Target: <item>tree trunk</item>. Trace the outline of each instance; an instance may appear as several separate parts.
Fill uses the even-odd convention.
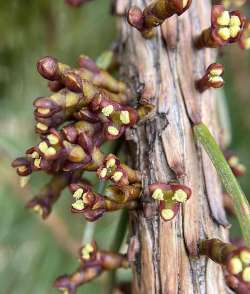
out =
[[[227,228],[228,224],[223,206],[221,186],[215,170],[207,156],[194,139],[192,128],[193,124],[202,121],[208,126],[218,140],[222,138],[219,124],[216,100],[216,90],[209,90],[201,94],[196,91],[194,81],[203,76],[207,67],[216,60],[216,49],[197,50],[193,48],[194,39],[200,34],[202,30],[210,26],[210,19],[211,3],[207,0],[193,0],[191,8],[180,17],[174,16],[164,22],[161,28],[157,28],[157,36],[150,40],[144,39],[138,31],[127,24],[125,14],[129,7],[136,5],[142,8],[152,0],[116,0],[116,14],[119,18],[120,48],[123,78],[129,82],[132,88],[139,98],[140,103],[150,102],[156,106],[155,111],[147,118],[140,122],[138,126],[127,134],[127,139],[133,142],[133,165],[143,173],[143,184],[142,209],[130,214],[130,257],[132,261],[133,275],[133,293],[212,293],[230,293],[225,284],[221,267],[203,257],[199,258],[197,251],[197,245],[200,239],[209,238],[219,238],[227,241]],[[173,221],[163,222],[156,213],[158,209],[148,194],[148,185],[158,181],[167,182],[174,180],[191,187],[193,193],[191,199],[184,205],[179,214]]]

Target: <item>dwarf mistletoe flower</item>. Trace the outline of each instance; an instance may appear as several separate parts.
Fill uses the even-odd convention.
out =
[[[79,286],[83,285],[88,282],[99,276],[102,272],[114,270],[120,268],[129,268],[129,263],[127,257],[124,255],[102,250],[98,250],[95,241],[90,244],[85,244],[79,251],[80,262],[80,266],[73,274],[69,275],[64,275],[57,278],[54,283],[54,287],[68,294],[75,294]]]
[[[207,69],[205,74],[200,80],[196,81],[196,86],[199,91],[202,92],[208,89],[209,88],[219,88],[223,86],[224,85],[224,81],[222,77],[223,73],[224,73],[224,69],[223,65],[216,63],[212,63]]]
[[[137,207],[137,202],[134,200],[137,200],[139,196],[137,195],[141,192],[137,189],[132,187],[123,190],[116,187],[112,191],[112,185],[109,189],[113,192],[106,196],[95,193],[90,186],[85,183],[81,182],[72,183],[69,187],[72,193],[74,200],[71,211],[74,213],[78,213],[83,214],[85,218],[89,221],[94,221],[101,217],[105,212],[110,212],[125,208],[129,209],[133,209]],[[119,191],[120,194],[115,194],[115,191]],[[124,201],[118,201],[119,197]],[[127,199],[124,198],[127,197]]]
[[[168,221],[172,220],[177,214],[180,208],[180,205],[186,202],[191,196],[191,189],[183,185],[176,183],[169,183],[169,184],[157,182],[159,183],[150,184],[149,189],[152,198],[160,203],[159,208],[160,206],[160,214],[163,219],[163,220]]]
[[[155,27],[161,25],[163,21],[175,14],[180,15],[184,13],[188,9],[191,4],[192,0],[175,0],[171,1],[163,0],[154,1],[150,4],[142,11],[139,7],[135,6],[129,9],[127,17],[129,24],[139,30],[145,38],[149,38],[153,36]]]
[[[227,281],[230,287],[234,289],[238,294],[244,294],[249,293],[250,289],[250,248],[246,247],[237,247],[233,245],[228,243],[224,243],[217,239],[201,240],[199,248],[200,255],[204,255],[213,260],[213,261],[222,265],[226,272],[227,277]]]
[[[245,21],[245,17],[241,13],[240,11],[226,11],[223,5],[213,5],[211,13],[211,27],[204,30],[199,38],[197,39],[196,46],[199,49],[205,47],[217,48],[228,44],[233,43],[238,41],[242,33]]]
[[[131,168],[124,164],[121,164],[119,160],[115,155],[111,154],[110,154],[104,158],[102,165],[98,168],[97,172],[97,176],[98,176],[100,180],[111,180],[115,184],[120,186],[127,185],[130,183],[133,183],[140,182],[141,178],[141,176],[139,172],[135,170],[131,169]]]

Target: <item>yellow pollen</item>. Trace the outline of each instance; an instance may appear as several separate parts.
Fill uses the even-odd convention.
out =
[[[73,195],[73,198],[78,199],[80,199],[81,198],[83,193],[83,189],[81,188],[80,188],[76,190]]]
[[[90,257],[90,252],[91,254],[94,250],[94,248],[91,244],[87,244],[82,248],[81,253],[83,259],[88,260]]]
[[[49,147],[45,153],[45,155],[49,157],[52,156],[56,155],[56,149],[52,147]]]
[[[220,76],[222,74],[223,70],[218,68],[217,69],[213,69],[210,71],[210,75],[215,76]]]
[[[169,209],[163,209],[161,212],[162,217],[166,220],[169,220],[173,218],[174,214],[173,210]]]
[[[57,136],[53,134],[49,134],[47,137],[47,138],[51,145],[55,145],[59,143],[59,140]]]
[[[106,167],[108,168],[111,168],[115,166],[116,160],[113,158],[109,159],[106,163]]]
[[[40,168],[41,161],[41,157],[37,158],[34,160],[34,165],[36,168]]]
[[[73,162],[79,162],[83,160],[85,156],[85,152],[84,151],[79,145],[75,145],[73,149],[71,151],[69,155],[69,160]]]
[[[215,77],[211,76],[213,77],[209,77],[209,82],[213,83],[224,82],[223,78],[219,76],[213,76]]]
[[[43,153],[46,153],[47,149],[48,151],[48,146],[46,142],[44,141],[42,141],[38,146],[39,150]]]
[[[231,36],[230,29],[225,27],[221,28],[218,30],[218,35],[225,41],[227,41],[230,37]]]
[[[39,114],[45,114],[43,115],[49,114],[50,110],[49,108],[37,108],[37,112],[41,113]]]
[[[37,128],[38,129],[42,131],[47,131],[48,130],[48,126],[44,124],[39,122],[39,124],[38,122],[36,126]]]
[[[238,37],[237,36],[241,29],[239,26],[230,26],[230,34],[232,38]]]
[[[23,188],[26,186],[30,179],[30,176],[23,176],[21,177],[20,178],[20,187]]]
[[[43,215],[43,210],[41,206],[37,204],[38,205],[35,205],[32,209],[33,211],[37,213],[41,216]]]
[[[107,106],[103,108],[102,109],[102,113],[107,117],[111,115],[114,110],[114,109],[113,105],[109,105]]]
[[[39,158],[39,153],[36,151],[34,151],[31,155],[32,158],[35,159]]]
[[[79,210],[79,211],[84,209],[84,202],[81,200],[76,200],[73,204],[72,202],[72,207],[77,210]]]
[[[164,200],[164,195],[163,191],[159,188],[158,188],[153,192],[152,197],[153,199],[161,201],[162,200]]]
[[[113,176],[111,178],[116,182],[120,181],[123,175],[124,174],[120,171],[116,171],[118,172],[115,172]]]
[[[240,273],[242,271],[243,267],[241,260],[237,257],[233,257],[230,261],[230,265],[231,273],[236,275]]]
[[[121,111],[120,115],[120,119],[123,124],[129,124],[130,123],[130,119],[129,112],[127,111]]]
[[[119,134],[119,130],[116,128],[112,126],[109,126],[108,129],[108,133],[114,136],[117,136]]]
[[[105,178],[107,174],[108,170],[107,172],[107,168],[103,168],[100,173],[100,177],[103,178]]]
[[[250,262],[250,252],[249,252],[245,250],[244,250],[240,253],[240,257],[241,261],[245,264],[249,264]]]
[[[250,280],[250,267],[246,267],[243,271],[242,276],[243,281],[248,282],[249,284]]]
[[[239,17],[235,15],[234,15],[232,16],[231,16],[230,20],[230,24],[231,28],[232,26],[236,26],[240,27],[241,25],[241,21]]]
[[[230,23],[230,16],[229,11],[224,11],[217,19],[217,24],[223,26],[228,26]]]
[[[182,190],[181,189],[177,190],[174,194],[174,195],[172,199],[182,203],[184,203],[187,199],[188,198],[187,193],[186,193]]]

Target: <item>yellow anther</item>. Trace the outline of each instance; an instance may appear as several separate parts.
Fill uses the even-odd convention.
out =
[[[30,176],[23,176],[21,177],[20,178],[20,187],[23,188],[26,186],[30,179]]]
[[[72,204],[72,208],[76,209],[74,210],[79,210],[79,211],[84,209],[84,202],[81,200],[77,200],[73,203]]]
[[[182,5],[183,9],[184,8],[187,6],[188,2],[188,0],[183,0]]]
[[[224,11],[217,19],[217,24],[223,26],[228,26],[230,23],[230,16],[229,11]]]
[[[87,196],[88,196],[88,193],[84,193],[82,196],[82,199],[85,204],[88,204],[89,202],[89,200]]]
[[[241,261],[245,264],[249,264],[250,262],[250,252],[245,250],[243,250],[242,252],[241,250],[240,257]]]
[[[37,213],[41,216],[43,215],[43,210],[41,206],[37,204],[38,205],[35,205],[32,209],[33,211]]]
[[[57,136],[53,134],[49,134],[47,137],[48,140],[51,145],[55,145],[59,143],[59,140]]]
[[[161,212],[162,217],[166,220],[169,220],[173,218],[174,214],[173,210],[169,209],[163,209]]]
[[[239,26],[230,26],[230,34],[232,38],[238,37],[237,36],[241,29]]]
[[[44,141],[42,141],[38,146],[39,150],[43,153],[46,153],[47,149],[48,151],[48,146],[46,142]]]
[[[39,158],[39,153],[36,151],[35,151],[31,154],[31,158],[35,159]]]
[[[233,257],[230,261],[230,269],[232,273],[233,274],[237,275],[238,274],[242,271],[243,267],[241,260],[237,257]]]
[[[123,124],[129,124],[130,122],[130,116],[128,111],[121,111],[120,115],[120,119]]]
[[[49,156],[48,157],[56,155],[56,149],[52,147],[49,147],[45,152],[45,156]]]
[[[222,39],[225,41],[227,41],[230,37],[231,36],[230,29],[225,27],[222,28],[221,27],[218,31],[218,34],[221,38]]]
[[[49,114],[50,110],[49,108],[37,108],[37,112],[41,114],[45,115]]]
[[[224,82],[223,78],[219,76],[212,76],[210,77],[209,78],[209,82],[213,83]]]
[[[216,69],[212,69],[209,74],[213,76],[218,76],[222,75],[223,71],[222,69],[218,68]]]
[[[179,189],[180,190],[175,191],[174,195],[172,199],[177,201],[181,203],[184,203],[187,199],[188,198],[187,193],[186,194],[183,190]]]
[[[246,267],[243,271],[242,276],[243,281],[248,282],[250,282],[250,267]]]
[[[108,128],[108,133],[114,136],[117,136],[119,133],[119,131],[116,127],[110,126]]]
[[[41,161],[41,157],[37,158],[34,160],[34,165],[36,168],[40,168]]]
[[[241,25],[241,21],[239,17],[235,15],[233,15],[232,17],[231,15],[230,22],[230,26],[236,26],[240,27]]]
[[[153,192],[152,197],[153,199],[161,201],[162,200],[164,200],[164,195],[163,191],[159,188],[158,188]]]
[[[83,259],[88,260],[90,257],[90,253],[94,252],[94,248],[91,244],[86,244],[82,249],[81,251],[81,255]]]
[[[120,171],[116,171],[118,172],[115,172],[113,176],[111,177],[115,182],[119,182],[121,179],[123,175],[124,174]]]
[[[83,189],[81,188],[80,188],[76,190],[73,195],[73,198],[78,199],[80,199],[82,197],[83,193]]]
[[[114,110],[114,109],[113,105],[107,105],[109,106],[104,106],[106,107],[102,108],[102,113],[107,117],[111,115]]]
[[[100,174],[99,174],[101,178],[105,178],[107,174],[108,171],[107,168],[103,168],[100,172]]]
[[[42,131],[47,131],[48,130],[48,126],[42,123],[38,122],[36,125],[37,129],[41,130]]]
[[[116,162],[117,161],[113,158],[109,159],[106,163],[106,167],[108,168],[111,168],[115,166]]]
[[[85,156],[86,155],[84,151],[80,146],[76,145],[75,145],[73,149],[71,151],[69,155],[69,160],[73,162],[79,162],[83,160]]]

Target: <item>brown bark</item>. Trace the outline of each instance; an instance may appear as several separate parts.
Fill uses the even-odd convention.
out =
[[[218,238],[222,240],[227,240],[227,221],[223,205],[221,186],[215,170],[207,156],[195,142],[192,130],[192,124],[201,121],[207,124],[219,142],[221,135],[217,114],[216,90],[209,90],[201,94],[195,90],[195,80],[202,77],[207,67],[216,60],[216,53],[215,49],[194,50],[193,45],[194,39],[206,28],[210,25],[210,13],[211,5],[208,0],[193,0],[191,7],[182,17],[170,17],[157,31],[156,37],[150,40],[144,39],[138,31],[127,24],[125,14],[129,7],[136,5],[142,8],[152,0],[116,0],[116,13],[119,17],[120,49],[124,79],[128,81],[141,103],[149,101],[156,106],[156,111],[127,134],[127,138],[133,143],[134,157],[134,166],[142,171],[144,192],[142,199],[142,209],[137,211],[130,215],[130,227],[131,243],[134,247],[130,251],[130,257],[133,261],[133,293],[212,293],[230,293],[229,289],[225,285],[221,267],[203,258],[198,258],[197,249],[197,244],[200,239],[209,238]],[[192,188],[193,196],[184,206],[178,216],[172,222],[165,222],[153,214],[157,208],[149,197],[147,185],[159,181],[166,182],[170,180],[176,180]]]

